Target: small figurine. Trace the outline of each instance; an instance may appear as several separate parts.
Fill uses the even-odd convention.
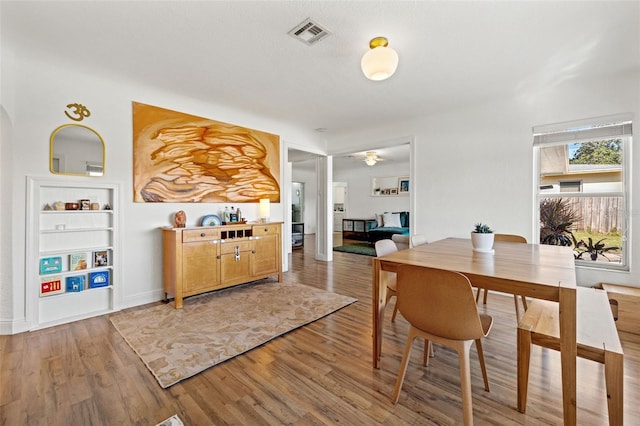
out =
[[[174,221],[175,223],[175,227],[180,228],[181,228],[185,227],[186,223],[186,214],[183,210],[179,210],[181,211],[176,212]]]

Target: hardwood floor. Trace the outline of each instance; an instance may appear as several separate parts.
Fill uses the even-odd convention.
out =
[[[358,298],[358,302],[315,322],[276,339],[260,347],[163,390],[105,316],[12,336],[0,336],[0,425],[154,425],[176,413],[188,425],[340,424],[357,425],[395,425],[462,424],[457,356],[449,349],[438,346],[428,368],[421,365],[421,344],[416,342],[398,405],[390,402],[408,326],[400,314],[393,324],[386,315],[381,370],[372,369],[371,361],[371,257],[334,252],[334,263],[315,262],[313,237],[308,236],[303,249],[294,250],[285,281],[301,283]],[[560,360],[557,352],[534,347],[532,351],[531,373],[527,415],[520,414],[516,409],[516,324],[512,297],[491,293],[486,311],[494,317],[494,328],[483,342],[491,392],[484,391],[475,349],[472,349],[472,380],[474,420],[477,425],[500,424],[562,424]],[[607,409],[602,365],[578,358],[578,424],[583,425],[607,425]],[[625,425],[640,424],[640,336],[621,332],[625,358]]]

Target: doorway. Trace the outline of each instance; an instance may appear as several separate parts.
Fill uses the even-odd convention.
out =
[[[291,197],[291,210],[292,232],[292,240],[291,242],[292,248],[300,248],[304,246],[304,234],[305,236],[304,225],[305,220],[304,217],[305,195],[304,190],[305,186],[305,182],[292,182]]]

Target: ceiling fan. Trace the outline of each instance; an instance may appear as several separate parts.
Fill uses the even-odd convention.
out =
[[[379,157],[378,156],[375,151],[366,151],[364,161],[368,166],[372,166],[376,164],[376,162],[383,161],[383,159]]]

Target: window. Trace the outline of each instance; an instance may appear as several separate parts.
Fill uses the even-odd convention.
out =
[[[629,215],[627,180],[629,175],[630,160],[627,155],[630,146],[632,130],[631,118],[628,114],[573,122],[534,127],[534,155],[537,178],[535,193],[537,204],[535,219],[541,244],[552,244],[572,247],[577,266],[586,266],[627,270]]]
[[[559,182],[559,186],[560,192],[581,192],[582,188],[582,182],[579,180],[575,180],[573,181],[561,181]]]

